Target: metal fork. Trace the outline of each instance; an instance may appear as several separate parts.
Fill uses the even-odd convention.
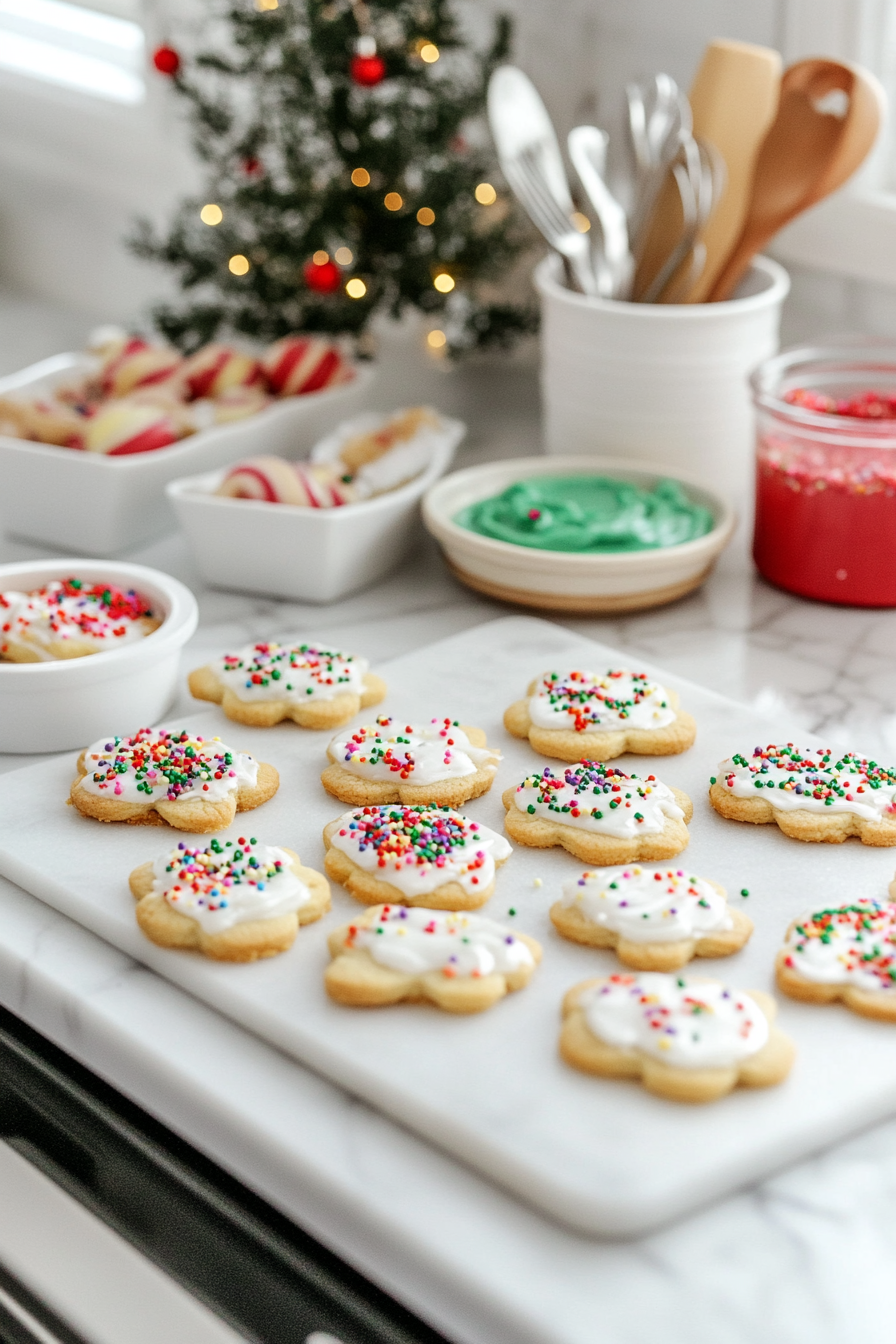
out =
[[[536,226],[554,250],[569,262],[577,284],[584,294],[597,296],[598,288],[591,262],[591,249],[587,237],[578,230],[554,196],[545,172],[544,157],[546,146],[536,142],[523,148],[514,156],[505,160],[502,166],[508,182]]]

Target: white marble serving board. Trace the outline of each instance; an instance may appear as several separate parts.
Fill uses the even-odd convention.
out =
[[[615,1235],[637,1233],[729,1191],[896,1110],[896,1058],[892,1028],[857,1018],[840,1007],[814,1008],[782,1000],[780,1022],[799,1044],[798,1065],[784,1086],[760,1092],[739,1092],[712,1107],[683,1107],[651,1097],[636,1085],[587,1078],[565,1067],[556,1054],[559,1003],[565,990],[581,978],[618,967],[612,954],[570,945],[555,934],[546,914],[563,880],[582,866],[564,852],[516,849],[485,912],[538,937],[545,957],[531,985],[481,1016],[457,1019],[421,1005],[354,1011],[329,1003],[322,989],[326,931],[359,910],[342,888],[334,888],[334,908],[321,922],[303,929],[289,954],[249,966],[215,965],[197,955],[156,949],[138,932],[126,880],[129,870],[161,851],[178,833],[129,827],[100,827],[63,805],[75,769],[67,755],[0,777],[0,871],[51,905],[278,1047],[348,1088],[549,1214],[583,1231]],[[722,961],[698,963],[700,972],[720,974],[741,988],[773,988],[773,957],[788,921],[812,902],[882,893],[892,874],[896,853],[849,844],[812,847],[788,840],[773,827],[751,828],[719,820],[705,801],[708,778],[721,757],[788,734],[786,727],[642,662],[640,667],[675,687],[699,724],[697,745],[682,757],[623,759],[624,765],[686,789],[695,802],[687,867],[722,882],[754,919],[757,932],[742,953]],[[626,665],[620,654],[544,621],[515,616],[483,626],[379,667],[390,686],[384,709],[411,720],[446,714],[483,727],[505,755],[494,789],[466,810],[484,823],[501,828],[500,791],[530,771],[541,758],[502,730],[502,709],[549,665]],[[322,827],[341,810],[317,782],[327,737],[284,725],[268,731],[246,729],[203,707],[177,721],[273,762],[281,772],[281,790],[261,811],[243,815],[226,835],[246,833],[295,848],[310,866],[323,866]]]

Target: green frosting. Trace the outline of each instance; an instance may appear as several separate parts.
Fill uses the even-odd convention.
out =
[[[711,512],[690,500],[680,484],[672,479],[660,480],[652,491],[621,480],[598,475],[538,476],[516,483],[499,494],[468,506],[455,515],[455,523],[487,537],[521,546],[555,551],[605,553],[645,550],[681,544],[703,536],[715,526]]]

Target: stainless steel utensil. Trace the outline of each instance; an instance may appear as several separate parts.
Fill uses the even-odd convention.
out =
[[[644,241],[643,234],[647,227],[658,195],[666,178],[669,167],[678,153],[681,133],[691,131],[691,113],[688,101],[671,77],[660,73],[648,84],[631,83],[625,88],[628,107],[628,128],[635,169],[635,191],[629,219],[629,234],[633,251],[637,256]]]
[[[672,175],[679,192],[683,222],[679,240],[644,292],[639,297],[640,302],[674,302],[689,292],[679,272],[686,265],[690,286],[698,279],[705,263],[705,249],[697,241],[724,189],[725,166],[717,152],[705,142],[696,140],[689,132],[681,131],[679,153],[671,168]],[[674,286],[666,292],[674,278]]]
[[[535,87],[523,72],[512,66],[502,66],[492,74],[488,92],[488,117],[503,172],[512,190],[546,240],[567,262],[576,287],[585,294],[596,295],[597,285],[591,259],[591,246],[586,236],[577,229],[572,221],[574,210],[560,148],[549,116]]]
[[[570,157],[599,222],[602,245],[602,255],[597,270],[597,290],[602,297],[628,299],[634,271],[634,261],[629,247],[627,221],[624,209],[607,188],[603,177],[608,141],[607,133],[594,126],[579,126],[570,131],[567,142]]]

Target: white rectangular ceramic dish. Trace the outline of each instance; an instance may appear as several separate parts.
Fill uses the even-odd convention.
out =
[[[173,529],[175,522],[164,488],[171,480],[190,472],[209,471],[247,455],[270,453],[294,458],[306,455],[314,443],[340,420],[363,408],[375,375],[374,367],[360,364],[351,383],[277,401],[254,417],[201,431],[170,447],[124,457],[87,453],[0,435],[0,521],[6,533],[91,556],[111,556]],[[95,366],[91,355],[61,354],[0,380],[0,396],[39,396]]]
[[[317,508],[224,497],[214,494],[227,472],[223,470],[172,482],[166,490],[203,580],[212,586],[312,602],[330,602],[376,582],[398,563],[416,536],[420,498],[447,470],[467,429],[462,422],[442,417],[442,425],[434,438],[430,466],[406,484],[371,498],[337,507]],[[317,446],[316,460],[334,461],[342,441],[335,435]]]
[[[194,955],[156,949],[137,931],[127,872],[178,839],[176,832],[89,823],[63,804],[75,767],[69,755],[0,778],[0,870],[20,885],[252,1031],[370,1102],[547,1213],[587,1233],[633,1234],[687,1212],[896,1110],[896,1052],[892,1027],[859,1018],[840,1007],[818,1008],[779,998],[781,1027],[795,1039],[799,1056],[789,1081],[765,1091],[737,1092],[717,1104],[694,1108],[662,1101],[633,1084],[593,1079],[573,1072],[556,1055],[559,1007],[564,990],[587,976],[619,968],[612,954],[566,943],[553,932],[547,911],[577,862],[564,852],[517,849],[498,877],[497,891],[484,912],[539,938],[545,957],[530,986],[479,1017],[455,1018],[421,1006],[355,1011],[329,1003],[322,989],[326,933],[360,908],[337,886],[330,915],[303,930],[289,953],[249,966],[214,965]],[[814,847],[787,839],[776,829],[722,821],[705,801],[708,779],[722,756],[787,734],[787,729],[715,693],[670,677],[640,660],[640,668],[676,688],[698,723],[697,744],[681,757],[622,759],[690,792],[696,806],[686,864],[723,884],[735,902],[744,886],[756,933],[741,954],[697,967],[743,988],[772,989],[774,956],[787,924],[812,901],[881,893],[892,876],[896,854],[851,843]],[[502,731],[502,711],[534,675],[559,664],[626,665],[630,659],[549,623],[521,617],[493,622],[377,668],[390,684],[385,708],[412,719],[447,713],[481,726],[506,754],[494,789],[466,809],[483,823],[501,828],[500,789],[521,779],[539,761],[529,747]],[[203,709],[188,722],[276,764],[281,773],[281,792],[261,810],[238,820],[232,831],[295,847],[308,865],[322,866],[321,828],[341,810],[318,784],[326,736],[287,726],[251,731]]]

